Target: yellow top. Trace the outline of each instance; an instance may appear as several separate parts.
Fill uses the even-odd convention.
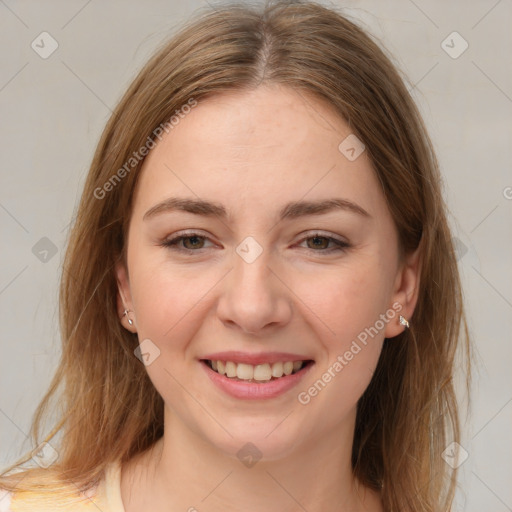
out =
[[[106,469],[105,478],[94,488],[85,493],[81,493],[77,492],[76,501],[64,507],[56,507],[47,499],[41,501],[41,505],[36,508],[33,504],[27,504],[25,499],[29,493],[24,493],[19,495],[8,492],[0,488],[0,512],[99,512],[125,512],[121,497],[120,482],[120,464],[117,462],[108,465]],[[35,497],[32,493],[31,498]]]

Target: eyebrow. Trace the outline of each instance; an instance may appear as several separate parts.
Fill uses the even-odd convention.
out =
[[[279,211],[279,220],[293,219],[309,215],[317,215],[327,213],[334,210],[341,210],[351,212],[367,218],[371,218],[370,214],[360,206],[348,200],[340,198],[334,198],[325,200],[311,201],[296,201],[288,203]],[[228,215],[226,209],[221,204],[199,199],[170,197],[152,207],[144,214],[143,219],[145,221],[159,214],[172,211],[182,211],[194,214],[223,219],[227,219]]]

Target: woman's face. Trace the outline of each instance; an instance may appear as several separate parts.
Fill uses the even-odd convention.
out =
[[[249,441],[269,460],[314,446],[320,440],[352,432],[357,402],[368,385],[378,361],[384,338],[395,336],[403,330],[397,315],[411,316],[416,298],[416,259],[399,260],[397,232],[365,149],[351,134],[349,126],[316,98],[289,89],[265,86],[249,92],[226,93],[198,103],[147,155],[135,194],[128,239],[127,268],[117,267],[121,290],[131,318],[139,338],[146,361],[146,371],[166,404],[166,424],[185,431],[233,456]],[[212,358],[228,362],[229,377],[217,374],[204,360]],[[269,378],[290,371],[287,362],[312,361],[294,375]],[[184,210],[170,197],[188,201]],[[167,247],[163,244],[181,235],[186,237]],[[339,205],[329,208],[314,205],[330,201]]]

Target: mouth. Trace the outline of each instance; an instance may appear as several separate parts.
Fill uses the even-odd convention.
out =
[[[311,360],[281,361],[253,365],[245,363],[238,363],[231,361],[201,359],[200,361],[214,372],[233,381],[237,381],[263,384],[278,380],[288,376],[303,372],[315,362]]]

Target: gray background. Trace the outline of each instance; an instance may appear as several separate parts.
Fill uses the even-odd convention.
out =
[[[26,435],[34,409],[50,381],[60,353],[57,306],[58,282],[67,235],[96,143],[114,105],[146,59],[203,1],[152,0],[146,2],[124,1],[0,1],[0,68],[1,152],[0,222],[2,237],[0,291],[1,360],[0,365],[0,466],[5,466],[31,447]],[[508,0],[451,1],[401,0],[389,1],[332,2],[381,40],[410,81],[410,86],[423,114],[439,156],[453,232],[457,243],[470,325],[478,356],[471,412],[467,419],[462,444],[469,456],[460,468],[460,489],[454,510],[502,512],[512,510],[512,437],[512,387],[510,379],[512,310],[512,221],[511,127],[512,99],[512,68],[509,55],[512,49],[512,3]],[[30,45],[45,30],[59,43],[56,51],[44,60]],[[451,58],[463,48],[463,40],[449,35],[456,30],[470,46],[458,58]],[[55,254],[40,251],[53,245]]]

